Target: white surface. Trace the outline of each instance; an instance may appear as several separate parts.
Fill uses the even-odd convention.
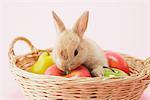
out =
[[[0,80],[3,85],[3,96],[9,99],[15,97],[18,90],[18,87],[15,82],[9,70],[7,53],[8,51],[9,45],[13,38],[19,36],[24,36],[30,39],[34,45],[38,48],[47,48],[52,47],[56,37],[56,33],[51,14],[52,10],[56,11],[58,15],[62,18],[64,22],[67,27],[71,28],[77,18],[81,15],[84,10],[90,10],[90,16],[88,28],[85,34],[96,41],[101,47],[105,49],[117,51],[135,56],[143,59],[150,56],[150,50],[148,36],[149,36],[150,28],[149,29],[150,24],[149,20],[150,10],[149,0],[119,0],[121,1],[113,0],[101,0],[93,2],[88,0],[87,2],[81,2],[78,0],[73,0],[73,3],[69,2],[56,1],[52,0],[51,2],[47,0],[46,1],[38,0],[39,1],[31,0],[22,1],[18,0],[7,0],[3,2],[2,15],[2,21],[3,31],[0,35],[1,48],[2,52],[0,52],[1,56],[1,67],[2,69],[0,75],[4,77]],[[25,53],[27,48],[23,45],[25,44],[18,43],[16,51],[18,53]]]

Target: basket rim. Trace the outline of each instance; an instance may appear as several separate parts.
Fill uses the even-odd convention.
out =
[[[42,79],[43,82],[45,80],[46,81],[50,80],[61,81],[61,80],[66,81],[79,81],[80,84],[80,81],[84,81],[84,83],[86,79],[87,82],[91,82],[94,81],[95,83],[95,81],[103,84],[104,83],[111,83],[109,82],[114,83],[127,82],[135,80],[141,80],[145,78],[146,77],[148,76],[146,75],[144,70],[141,71],[138,75],[132,76],[128,76],[124,78],[116,79],[102,79],[98,77],[77,77],[67,78],[59,76],[46,75],[38,74],[33,73],[25,71],[25,70],[18,68],[16,64],[10,59],[10,63],[12,64],[11,66],[11,70],[16,72],[14,73],[25,78],[32,79],[32,80],[36,80],[40,81]],[[35,53],[33,52],[31,53],[26,53],[28,54],[17,56],[19,57],[24,56]],[[120,55],[124,55],[135,58],[136,57],[130,56],[126,54],[122,54]],[[141,62],[143,62],[145,61],[137,58],[136,59],[143,61]],[[38,53],[41,52],[40,49]]]

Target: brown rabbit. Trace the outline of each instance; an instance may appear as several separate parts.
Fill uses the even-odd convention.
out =
[[[66,29],[65,26],[60,18],[59,18],[55,12],[52,12],[53,17],[56,25],[57,26],[57,30],[59,34],[57,39],[56,44],[52,52],[53,59],[54,59],[58,68],[64,71],[70,71],[76,68],[82,64],[84,64],[89,69],[90,69],[93,76],[97,76],[102,77],[103,73],[103,69],[102,71],[103,66],[108,66],[107,60],[104,54],[104,51],[93,41],[83,36],[85,31],[87,27],[89,14],[89,11],[87,11],[82,14],[82,15],[77,21],[72,29]]]

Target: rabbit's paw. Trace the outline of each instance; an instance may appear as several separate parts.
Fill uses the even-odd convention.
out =
[[[96,67],[98,68],[93,69],[91,73],[93,74],[91,75],[102,78],[103,76],[103,67],[101,66]]]

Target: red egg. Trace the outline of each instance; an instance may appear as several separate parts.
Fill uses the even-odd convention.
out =
[[[81,77],[91,77],[91,75],[87,68],[84,66],[82,65],[76,68],[77,69],[72,70],[70,74],[65,75],[65,77],[69,78],[72,77],[76,76]]]
[[[108,67],[115,68],[119,69],[127,73],[128,75],[130,71],[129,70],[128,64],[127,63],[120,54],[110,51],[107,51],[105,54],[107,58],[109,65],[110,66]]]
[[[51,66],[45,71],[46,76],[47,75],[59,76],[63,76],[64,72],[57,68],[57,66],[55,64]]]

